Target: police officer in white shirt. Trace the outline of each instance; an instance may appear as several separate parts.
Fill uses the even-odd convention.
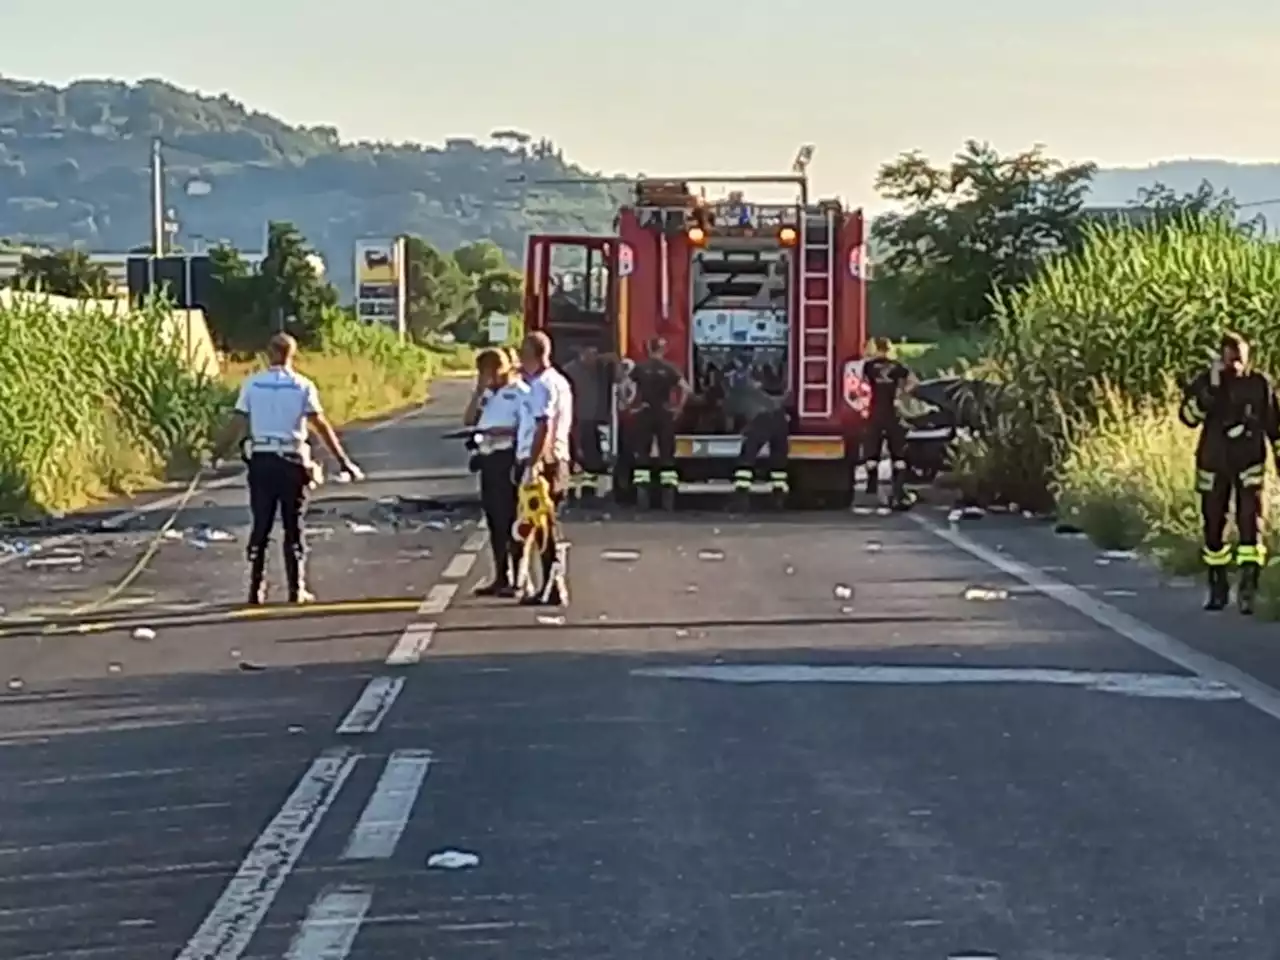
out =
[[[527,335],[521,347],[521,361],[529,391],[525,412],[520,425],[516,455],[522,477],[542,476],[548,481],[553,501],[558,508],[568,488],[571,464],[570,439],[573,427],[573,393],[568,380],[552,366],[552,346],[550,338],[544,333],[537,332]],[[566,579],[566,552],[559,540],[558,521],[554,521],[542,558],[543,588],[539,593],[525,596],[520,601],[527,605],[567,606],[569,601]]]
[[[263,604],[266,598],[264,578],[267,548],[278,509],[284,529],[283,543],[289,602],[302,603],[314,598],[306,591],[304,518],[309,490],[318,474],[308,440],[309,430],[314,430],[350,478],[360,478],[363,474],[348,456],[324,414],[315,384],[292,368],[298,345],[294,338],[281,332],[273,337],[266,348],[271,367],[248,378],[242,385],[235,407],[233,419],[214,452],[214,460],[242,438],[248,438],[245,446],[252,525],[247,551],[250,568],[249,604]]]
[[[477,377],[476,387],[464,414],[464,425],[475,428],[477,436],[476,465],[479,473],[482,505],[489,534],[494,566],[493,578],[475,591],[478,596],[516,597],[515,571],[518,565],[517,545],[513,533],[518,507],[515,447],[521,416],[531,389],[519,377],[507,353],[501,349],[485,349],[476,357]]]

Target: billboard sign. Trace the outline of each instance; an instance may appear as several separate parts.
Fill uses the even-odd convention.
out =
[[[392,327],[402,335],[406,332],[405,316],[406,302],[404,258],[405,238],[360,239],[356,242],[354,272],[356,291],[356,315],[361,322],[385,324]]]

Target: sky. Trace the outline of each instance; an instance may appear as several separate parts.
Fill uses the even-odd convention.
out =
[[[46,1],[2,0],[5,41],[0,66],[6,76],[62,83],[85,77],[159,78],[208,93],[227,93],[249,106],[297,123],[334,124],[347,139],[440,141],[510,127],[555,140],[570,159],[596,170],[660,175],[786,172],[799,144],[816,144],[811,173],[815,191],[875,210],[873,183],[878,165],[911,148],[943,160],[970,137],[1012,152],[1041,142],[1057,157],[1123,167],[1188,157],[1257,161],[1280,160],[1280,128],[1274,109],[1280,6],[1275,0],[1070,0],[986,0],[966,5],[947,0],[868,4],[855,0],[734,0],[611,0],[471,0],[381,0],[360,4],[266,0],[221,0],[208,6],[164,0],[63,0],[54,39]]]

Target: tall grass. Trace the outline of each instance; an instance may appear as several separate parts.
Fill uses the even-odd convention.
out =
[[[1069,451],[1113,409],[1115,396],[1146,407],[1163,404],[1178,386],[1206,363],[1224,329],[1236,329],[1254,342],[1256,362],[1268,371],[1276,368],[1280,353],[1280,246],[1251,238],[1217,219],[1167,220],[1154,227],[1092,227],[1080,252],[1051,262],[1031,284],[996,304],[995,325],[983,366],[1005,384],[1004,401],[979,448],[961,452],[961,458],[986,486],[1027,504],[1052,498],[1058,471]]]
[[[159,307],[117,313],[92,303],[65,313],[38,301],[19,299],[8,305],[0,301],[0,520],[73,509],[115,494],[129,493],[168,474],[186,474],[209,445],[228,414],[241,379],[264,363],[260,357],[226,365],[218,379],[192,373],[180,344],[165,335],[166,311]],[[431,378],[459,358],[402,342],[388,330],[360,325],[336,316],[322,330],[321,347],[301,354],[297,367],[316,382],[331,420],[339,424],[382,415],[424,399]]]
[[[127,313],[92,303],[64,312],[36,299],[17,298],[0,306],[0,516],[24,516],[46,509],[67,509],[109,494],[125,491],[175,464],[194,462],[229,405],[229,391],[217,381],[192,373],[183,355],[183,347],[166,333],[167,312],[157,306]]]

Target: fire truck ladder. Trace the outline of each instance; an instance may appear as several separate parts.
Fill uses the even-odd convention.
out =
[[[835,215],[832,209],[804,207],[801,218],[799,313],[800,319],[799,354],[799,414],[802,419],[828,419],[833,413],[834,310],[836,266]]]

